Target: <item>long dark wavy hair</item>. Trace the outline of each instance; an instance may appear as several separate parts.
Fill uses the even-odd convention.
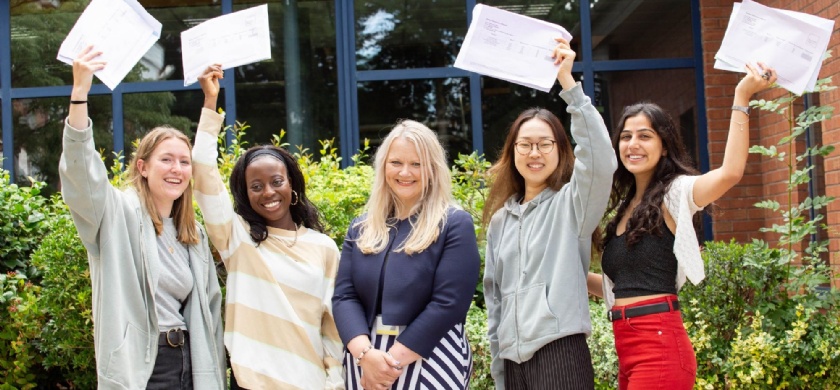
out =
[[[306,227],[323,233],[324,229],[319,217],[318,211],[308,198],[305,191],[305,179],[295,158],[287,150],[270,145],[250,147],[238,160],[231,173],[229,186],[234,199],[234,209],[250,226],[250,235],[254,242],[258,244],[267,239],[268,233],[265,219],[252,208],[248,196],[248,188],[245,175],[246,169],[257,157],[269,155],[281,161],[286,167],[292,190],[296,192],[298,201],[295,205],[289,204],[289,211],[295,224],[302,225]]]
[[[546,180],[547,186],[556,191],[570,181],[574,166],[575,159],[570,141],[562,124],[558,117],[546,109],[537,107],[524,110],[513,122],[510,127],[498,160],[488,171],[490,186],[483,213],[483,224],[486,229],[493,214],[502,207],[507,199],[514,195],[521,197],[525,195],[525,188],[524,177],[520,174],[515,165],[515,144],[521,127],[525,122],[536,118],[548,124],[552,131],[556,144],[552,153],[557,153],[559,157],[558,166]]]
[[[685,149],[677,126],[669,114],[654,102],[641,102],[625,107],[612,135],[612,144],[615,151],[617,160],[621,161],[619,146],[620,136],[627,119],[641,114],[649,119],[653,130],[661,138],[663,154],[658,162],[651,180],[646,189],[641,202],[634,210],[628,221],[626,229],[626,243],[631,246],[638,242],[644,235],[649,233],[660,236],[664,233],[661,228],[663,219],[662,208],[664,197],[672,181],[680,175],[696,175],[700,173],[692,166],[691,160]],[[615,215],[606,227],[606,239],[615,236],[617,226],[636,193],[636,182],[633,174],[629,172],[623,164],[619,164],[614,176],[607,214],[615,210]]]

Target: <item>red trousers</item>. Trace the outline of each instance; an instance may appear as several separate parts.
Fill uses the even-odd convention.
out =
[[[665,389],[671,390],[692,389],[695,382],[697,365],[694,351],[686,331],[679,311],[657,313],[613,321],[613,329],[619,364],[619,390],[642,390]],[[666,296],[643,301],[624,306],[614,306],[612,310],[618,310],[645,305],[676,300],[677,296]]]

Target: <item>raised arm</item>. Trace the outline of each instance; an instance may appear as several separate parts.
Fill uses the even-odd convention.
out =
[[[617,163],[606,126],[600,114],[583,92],[580,84],[574,81],[571,72],[575,54],[566,41],[558,38],[558,44],[553,53],[556,63],[560,64],[557,78],[563,88],[560,95],[568,105],[567,110],[571,117],[571,134],[577,144],[574,150],[575,158],[574,168],[570,184],[572,189],[579,237],[589,237],[599,224],[607,205],[613,174],[617,167]]]
[[[208,67],[198,79],[205,96],[197,131],[193,151],[195,198],[203,214],[209,237],[214,246],[220,253],[222,259],[226,262],[230,255],[229,250],[230,239],[235,215],[228,191],[222,179],[217,165],[218,151],[218,138],[223,122],[224,117],[215,111],[217,99],[220,88],[218,80],[222,78],[223,74],[220,65],[216,64]]]
[[[107,171],[100,155],[96,150],[93,140],[92,124],[89,118],[87,101],[92,82],[94,72],[103,69],[106,64],[98,58],[102,53],[88,45],[73,62],[73,88],[71,92],[69,113],[65,123],[62,154],[59,165],[59,171],[64,201],[72,211],[75,225],[79,234],[89,251],[95,250],[95,242],[98,236],[99,226],[109,198],[115,191],[108,180]]]
[[[748,157],[749,142],[749,114],[733,109],[731,114],[729,131],[723,161],[720,167],[700,176],[693,187],[693,198],[697,206],[704,207],[718,199],[741,180],[743,175]],[[758,63],[764,72],[747,65],[747,74],[736,87],[733,106],[748,107],[750,99],[754,94],[770,87],[776,80],[776,71],[762,63]]]

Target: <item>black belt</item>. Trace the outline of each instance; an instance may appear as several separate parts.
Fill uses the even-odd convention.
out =
[[[662,302],[654,304],[633,307],[622,310],[610,310],[607,314],[609,320],[613,321],[645,315],[673,311],[679,311],[680,305],[678,300],[672,300],[670,306],[668,302]]]
[[[188,339],[188,331],[178,328],[164,332],[160,332],[158,346],[168,346],[174,348],[178,348],[183,346]]]

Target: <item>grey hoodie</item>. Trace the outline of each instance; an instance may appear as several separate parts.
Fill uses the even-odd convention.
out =
[[[578,85],[559,94],[568,104],[567,112],[571,115],[571,133],[577,144],[574,150],[576,159],[571,180],[558,191],[547,188],[530,201],[522,212],[516,195],[507,200],[504,206],[494,214],[488,228],[484,283],[485,300],[488,311],[488,330],[492,357],[491,372],[498,389],[504,389],[504,359],[519,363],[529,360],[540,347],[565,336],[591,333],[586,278],[590,263],[592,233],[598,225],[605,211],[610,192],[612,177],[617,164],[607,129],[602,118]]]
[[[65,122],[63,149],[59,166],[63,197],[70,210],[79,235],[88,253],[91,280],[95,354],[99,389],[144,389],[153,370],[157,353],[159,332],[154,297],[160,270],[155,230],[150,217],[134,190],[119,191],[110,185],[105,166],[94,145],[91,126],[81,130],[74,129]],[[221,316],[221,293],[206,235],[199,227],[201,243],[189,246],[190,267],[194,278],[194,286],[183,310],[190,336],[194,388],[199,389],[221,389],[227,387]]]

